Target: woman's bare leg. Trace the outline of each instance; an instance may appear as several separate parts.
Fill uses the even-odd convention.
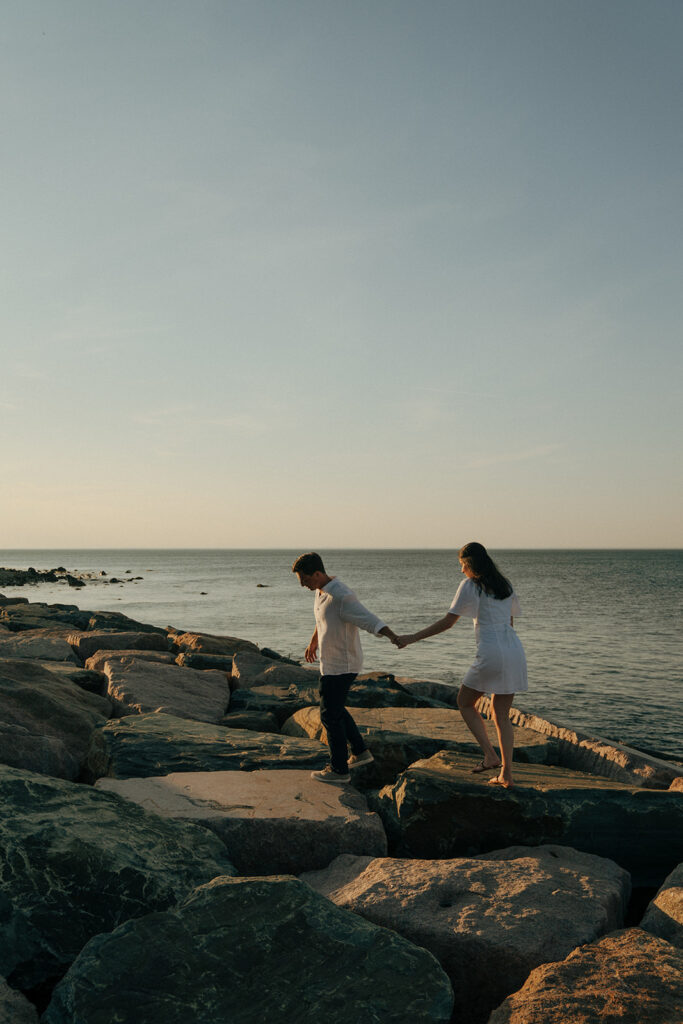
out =
[[[513,786],[512,770],[514,739],[514,731],[509,716],[514,694],[492,694],[492,714],[498,737],[501,755],[502,765],[497,781],[508,789]]]
[[[484,754],[484,765],[488,767],[497,767],[500,761],[489,739],[484,720],[475,706],[477,701],[484,695],[480,692],[462,684],[458,694],[458,707],[467,726],[479,744]]]

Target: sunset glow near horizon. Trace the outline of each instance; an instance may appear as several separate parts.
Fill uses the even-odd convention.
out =
[[[86,0],[11,0],[4,6],[2,52],[4,283],[0,386],[2,548],[455,548],[473,538],[495,548],[683,547],[681,375],[683,155],[683,4],[661,0],[484,0],[370,0],[216,0],[94,4]]]

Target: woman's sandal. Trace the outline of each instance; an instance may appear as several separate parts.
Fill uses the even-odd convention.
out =
[[[483,759],[478,765],[471,770],[473,774],[478,774],[493,770],[499,769],[503,766],[500,762],[496,764],[490,765],[486,765]]]

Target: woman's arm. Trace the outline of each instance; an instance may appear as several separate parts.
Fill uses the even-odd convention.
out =
[[[432,624],[417,632],[397,637],[396,645],[400,648],[441,633],[451,628],[458,620],[460,616],[448,613]]]

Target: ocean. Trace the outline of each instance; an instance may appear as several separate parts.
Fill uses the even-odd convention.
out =
[[[514,622],[527,654],[530,690],[515,701],[517,707],[565,725],[677,760],[683,759],[683,708],[681,622],[683,583],[683,550],[499,550],[491,554],[519,593],[523,614]],[[38,601],[67,603],[94,610],[115,610],[153,624],[242,637],[300,660],[313,631],[312,594],[301,588],[290,567],[299,550],[14,550],[0,551],[0,566],[14,568],[64,568],[99,577],[77,591],[61,583],[3,589],[3,594]],[[360,600],[398,632],[411,632],[443,616],[461,579],[456,550],[323,550],[326,569],[354,588]],[[475,655],[472,623],[462,619],[449,632],[399,651],[384,639],[362,634],[366,671],[385,670],[401,676],[438,680],[457,686]],[[126,582],[108,583],[112,576]]]

